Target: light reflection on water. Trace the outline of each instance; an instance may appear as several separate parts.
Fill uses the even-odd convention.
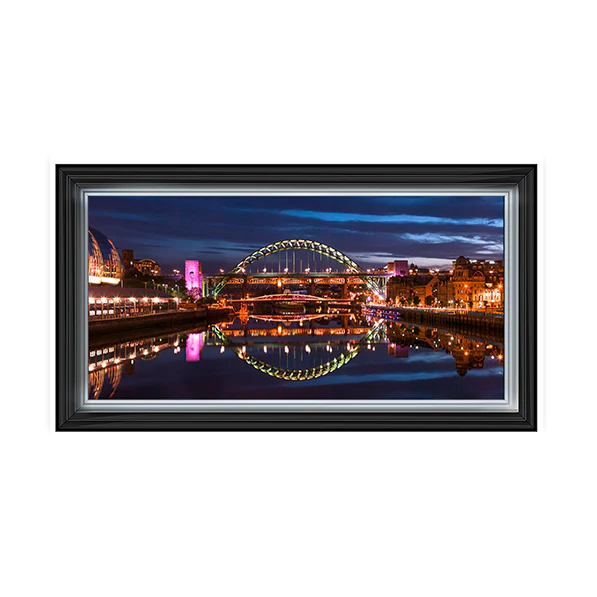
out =
[[[89,399],[100,399],[401,399],[503,398],[504,348],[500,338],[471,337],[435,328],[394,321],[377,320],[351,314],[329,317],[265,317],[245,319],[182,332],[141,338],[128,341],[91,345],[89,356]]]

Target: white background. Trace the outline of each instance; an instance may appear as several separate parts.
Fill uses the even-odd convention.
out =
[[[0,95],[2,192],[2,456],[0,588],[5,595],[120,595],[293,596],[368,595],[443,596],[594,595],[595,472],[596,393],[594,387],[594,322],[587,317],[594,301],[594,226],[596,117],[594,16],[591,2],[374,1],[128,2],[5,2],[1,18],[2,91]],[[54,433],[53,428],[53,167],[53,163],[536,163],[541,164],[542,306],[541,432],[535,434],[381,433],[342,434]]]

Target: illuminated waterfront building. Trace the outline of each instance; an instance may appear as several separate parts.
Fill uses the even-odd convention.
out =
[[[408,301],[410,305],[417,296],[419,305],[426,306],[458,307],[479,310],[491,309],[499,311],[503,310],[504,300],[504,270],[503,261],[473,260],[461,256],[453,262],[453,268],[450,273],[418,268],[414,263],[409,266],[409,276],[395,276],[389,279],[387,287],[387,297],[393,305]]]
[[[153,276],[161,276],[161,268],[158,262],[154,260],[150,259],[142,259],[140,260],[136,260],[133,262],[134,268],[143,274]]]
[[[395,260],[388,263],[386,267],[387,273],[396,276],[400,277],[407,276],[409,268],[407,260]]]
[[[455,306],[467,306],[476,310],[486,308],[503,309],[504,283],[504,270],[503,261],[473,260],[460,256],[453,264],[452,276],[450,282],[450,296]]]
[[[88,314],[90,319],[111,318],[127,318],[158,313],[166,311],[178,310],[178,303],[177,299],[162,291],[156,289],[142,288],[133,288],[109,287],[96,285],[88,287]]]
[[[109,238],[99,231],[93,228],[88,228],[88,282],[93,285],[106,284],[114,286],[120,284],[123,277],[124,272],[121,260],[117,250],[115,246]]]

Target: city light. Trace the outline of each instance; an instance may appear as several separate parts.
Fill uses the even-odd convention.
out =
[[[361,223],[350,231],[356,233],[342,238],[338,229],[321,227],[322,241],[337,240],[344,252],[317,241],[296,239],[279,241],[247,248],[241,261],[235,251],[244,247],[244,239],[236,233],[248,224],[245,214],[231,210],[212,232],[230,236],[214,256],[191,248],[179,227],[180,244],[164,245],[172,256],[186,265],[181,274],[187,274],[188,256],[206,260],[192,262],[195,286],[186,295],[183,282],[166,284],[137,268],[132,249],[143,250],[134,236],[122,260],[127,272],[116,282],[122,290],[98,286],[89,291],[88,304],[90,338],[108,328],[143,328],[149,333],[120,337],[139,339],[110,345],[105,350],[89,352],[89,379],[106,384],[103,392],[95,391],[89,395],[106,399],[123,376],[124,397],[140,376],[169,376],[165,371],[170,362],[180,366],[183,358],[160,357],[172,345],[175,355],[188,345],[190,336],[198,337],[197,347],[203,348],[203,373],[210,384],[210,360],[217,352],[228,357],[220,363],[227,384],[243,384],[243,371],[247,372],[247,381],[237,395],[255,396],[260,384],[253,384],[249,365],[270,376],[286,380],[307,380],[332,373],[351,360],[367,379],[376,381],[376,366],[383,367],[391,356],[399,374],[413,364],[416,373],[425,356],[439,362],[440,350],[454,362],[459,375],[469,374],[464,383],[473,383],[476,375],[486,385],[489,374],[503,368],[502,344],[488,344],[490,338],[502,343],[504,263],[458,257],[459,245],[434,246],[432,224],[424,228],[430,241],[424,253],[398,236],[394,244]],[[158,327],[150,328],[163,309],[172,310],[170,334]],[[142,361],[160,358],[158,369],[144,362],[133,369],[134,357],[127,354],[134,348]],[[182,333],[191,320],[203,326],[201,334]],[[490,358],[502,361],[487,371],[479,371]],[[108,293],[123,292],[123,297],[100,296],[105,289]],[[170,259],[156,248],[152,258]],[[94,319],[119,319],[123,321],[110,321],[96,326]],[[129,287],[138,297],[124,298]],[[339,375],[338,386],[346,383],[346,376]],[[286,382],[275,387],[284,395]],[[337,383],[333,376],[325,380],[331,386]],[[172,369],[172,384],[176,382],[177,371]],[[126,230],[114,234],[125,240]],[[305,234],[319,235],[317,227]],[[370,355],[380,344],[380,355]],[[305,397],[314,389],[307,383]],[[143,297],[143,286],[152,294]],[[165,296],[163,289],[179,296]],[[474,256],[484,255],[478,246]],[[136,322],[124,318],[144,317]],[[105,258],[101,267],[111,267]]]

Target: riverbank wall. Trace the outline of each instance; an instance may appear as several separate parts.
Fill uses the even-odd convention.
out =
[[[231,308],[210,309],[206,306],[201,306],[194,310],[182,311],[174,311],[137,317],[97,320],[89,320],[89,339],[110,336],[116,336],[123,333],[136,331],[143,332],[161,332],[176,331],[186,326],[187,328],[200,325],[202,323],[214,323],[223,321],[233,316],[234,312]]]
[[[481,335],[503,337],[504,331],[504,319],[503,315],[488,314],[481,312],[459,312],[455,313],[418,309],[408,309],[376,307],[375,313],[382,316],[386,313],[398,314],[400,320],[409,323],[416,323],[428,326],[439,327],[456,332],[469,333]]]

